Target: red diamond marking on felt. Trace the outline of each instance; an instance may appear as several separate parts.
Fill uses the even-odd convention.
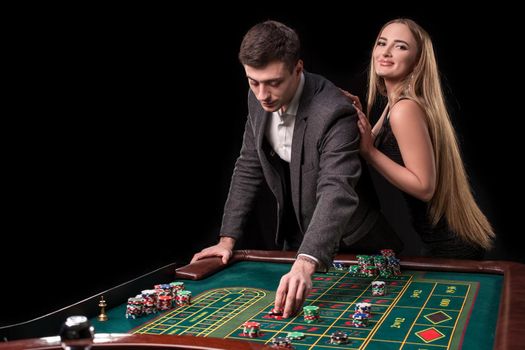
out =
[[[415,333],[418,337],[422,339],[425,343],[429,343],[438,339],[445,337],[446,336],[434,328],[429,328]]]

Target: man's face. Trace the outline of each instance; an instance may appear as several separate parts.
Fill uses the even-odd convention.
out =
[[[274,112],[282,108],[284,112],[294,96],[299,83],[301,74],[303,68],[303,64],[300,59],[291,73],[288,69],[284,62],[278,61],[273,62],[262,68],[255,68],[248,65],[244,65],[245,72],[251,89],[260,103],[263,109],[268,112]]]

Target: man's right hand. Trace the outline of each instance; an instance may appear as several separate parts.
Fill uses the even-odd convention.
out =
[[[198,260],[208,257],[217,256],[221,257],[223,264],[227,264],[227,263],[233,254],[233,248],[235,244],[235,239],[233,238],[224,236],[220,239],[219,243],[213,246],[204,249],[200,252],[195,254],[192,259],[190,263],[192,263]]]
[[[316,263],[312,260],[299,255],[289,272],[281,278],[277,291],[274,305],[275,309],[283,310],[283,319],[297,314],[301,309],[306,298],[309,294],[312,288],[312,282],[311,277],[314,273],[316,269]]]

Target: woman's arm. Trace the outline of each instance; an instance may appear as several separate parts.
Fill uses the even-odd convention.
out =
[[[397,141],[405,167],[400,165],[372,146],[363,155],[372,166],[397,188],[423,201],[428,201],[433,197],[436,183],[436,173],[435,160],[424,112],[413,100],[401,100],[392,107],[390,113],[390,124]]]

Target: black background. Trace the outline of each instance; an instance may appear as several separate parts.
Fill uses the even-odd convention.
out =
[[[186,263],[194,252],[215,242],[233,166],[241,144],[245,117],[247,84],[236,54],[243,35],[255,23],[268,19],[280,20],[296,29],[302,40],[305,69],[323,75],[364,99],[368,58],[378,31],[384,22],[399,16],[413,18],[432,35],[454,124],[458,134],[468,174],[479,205],[495,227],[498,238],[487,259],[524,261],[518,239],[521,221],[516,204],[521,202],[521,183],[517,170],[520,157],[519,132],[513,119],[521,115],[520,101],[508,84],[521,84],[521,57],[518,53],[521,39],[513,9],[477,8],[476,14],[446,10],[428,11],[409,6],[390,9],[377,6],[358,10],[325,5],[302,9],[253,10],[243,15],[218,15],[232,10],[204,7],[192,11],[168,8],[32,8],[8,12],[14,21],[8,32],[9,83],[3,119],[3,172],[2,291],[9,298],[16,295],[20,305],[0,311],[0,325],[27,319],[88,296],[170,262]],[[420,240],[408,227],[398,193],[378,179],[378,186],[387,216],[404,237],[407,245],[405,255],[417,255]],[[24,302],[21,291],[32,298],[36,302]]]

